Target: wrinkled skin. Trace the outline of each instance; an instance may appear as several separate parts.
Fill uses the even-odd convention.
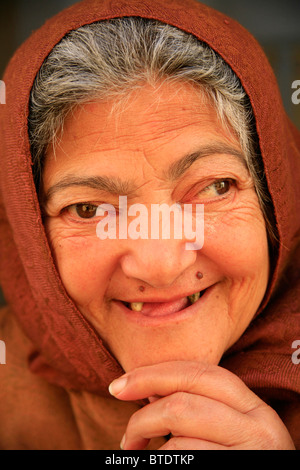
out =
[[[80,107],[67,120],[60,144],[54,149],[49,146],[43,177],[44,196],[52,194],[44,203],[46,231],[59,273],[66,290],[84,316],[90,321],[130,378],[128,387],[117,398],[125,401],[155,396],[149,405],[139,410],[129,422],[124,448],[143,448],[151,437],[172,433],[175,437],[169,440],[166,448],[206,448],[213,446],[292,448],[288,433],[276,414],[259,400],[241,381],[217,366],[224,352],[240,338],[258,309],[266,289],[269,272],[268,246],[265,224],[253,183],[244,161],[238,141],[230,130],[222,126],[214,109],[198,90],[187,84],[163,84],[157,88],[146,85],[131,94],[123,108],[111,113],[112,102],[98,102]],[[90,177],[104,177],[116,184],[122,182],[123,193],[128,196],[128,204],[141,203],[148,207],[152,204],[205,204],[204,245],[201,250],[185,250],[186,239],[129,239],[101,240],[95,235],[99,217],[91,211],[91,218],[82,217],[83,203],[95,207],[105,202],[117,207],[120,188],[110,191],[81,184],[52,188],[70,177],[75,179]],[[118,301],[161,302],[180,298],[206,288],[211,288],[195,305],[192,313],[149,318],[123,309]],[[181,158],[202,151],[202,156],[176,174],[169,171]],[[254,439],[256,424],[261,427],[261,439]],[[266,424],[273,429],[274,433],[265,432]],[[204,274],[202,280],[196,277],[198,270]],[[199,373],[204,367],[210,373]]]

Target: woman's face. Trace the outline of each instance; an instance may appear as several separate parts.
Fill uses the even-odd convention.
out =
[[[59,273],[66,290],[84,316],[95,328],[108,348],[126,371],[139,366],[174,360],[195,360],[217,364],[223,354],[242,334],[258,309],[266,289],[269,270],[267,235],[264,221],[252,180],[246,167],[238,141],[229,130],[222,127],[213,108],[196,89],[189,84],[164,84],[156,88],[146,85],[130,95],[122,107],[114,109],[111,102],[100,102],[79,107],[66,121],[61,142],[55,149],[49,148],[44,169],[43,182],[46,231]],[[101,240],[96,232],[97,224],[105,218],[95,211],[98,205],[106,203],[116,207],[116,228],[119,224],[119,195],[127,197],[128,210],[135,203],[143,204],[150,217],[152,204],[181,204],[204,205],[204,243],[202,249],[187,250],[185,237],[176,238],[172,230],[169,237],[151,237],[135,239],[129,237]],[[200,299],[192,304],[186,297],[201,291]],[[132,303],[138,303],[138,311],[131,309]],[[137,218],[131,216],[128,224]]]

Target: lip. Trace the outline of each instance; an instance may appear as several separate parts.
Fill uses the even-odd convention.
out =
[[[117,301],[129,303],[137,302],[152,303],[158,303],[171,302],[176,301],[191,295],[195,293],[196,292],[201,292],[209,289],[213,285],[205,287],[204,287],[200,289],[197,291],[195,289],[189,292],[176,295],[168,298],[164,297],[151,297],[145,298],[145,295],[142,299],[142,297],[136,297],[133,299],[114,299],[112,300]]]
[[[198,301],[177,312],[158,316],[149,316],[145,315],[141,312],[132,311],[125,306],[121,300],[114,300],[112,301],[117,310],[121,315],[125,315],[127,322],[134,323],[146,327],[151,327],[162,326],[168,324],[180,322],[188,319],[200,312],[205,306],[212,294],[216,285],[215,283],[205,289],[201,289],[201,291],[205,290],[204,294],[200,297]],[[143,300],[134,299],[132,302],[168,302],[178,300],[186,296],[175,296],[170,299],[161,299],[159,298]],[[187,295],[191,295],[196,291],[194,291]],[[126,300],[126,302],[131,302]]]

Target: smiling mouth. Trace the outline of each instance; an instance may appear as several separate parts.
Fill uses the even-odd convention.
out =
[[[134,312],[138,312],[145,316],[154,317],[163,316],[176,313],[198,302],[200,298],[205,294],[205,290],[203,290],[182,298],[175,300],[171,301],[159,302],[126,302],[122,301],[122,304],[129,310]]]

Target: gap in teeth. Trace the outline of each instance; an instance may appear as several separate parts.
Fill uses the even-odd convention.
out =
[[[132,311],[136,311],[138,312],[142,311],[142,310],[144,303],[145,302],[135,302],[129,303],[125,302],[126,307],[132,310]],[[189,296],[187,296],[188,300],[193,304],[198,301],[201,296],[201,292],[197,292]]]

